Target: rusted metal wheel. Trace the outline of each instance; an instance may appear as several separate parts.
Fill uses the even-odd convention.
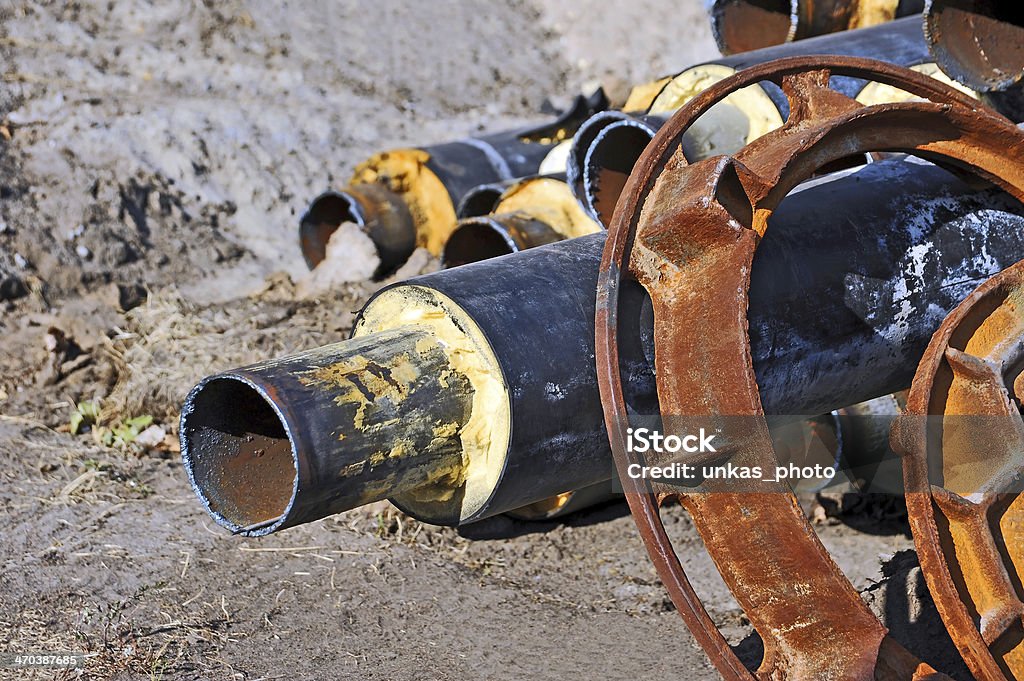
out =
[[[984,283],[947,317],[934,336],[918,368],[908,400],[908,410],[893,429],[893,447],[903,455],[908,511],[921,566],[943,621],[977,679],[1024,679],[1024,590],[1020,584],[1024,568],[1024,497],[1019,495],[1024,464],[1024,426],[1020,410],[1024,381],[1024,268],[1022,261]]]
[[[749,466],[776,465],[751,360],[746,315],[752,260],[773,211],[792,188],[831,161],[872,151],[904,151],[952,165],[1003,187],[1018,199],[1024,199],[1024,138],[1009,122],[963,94],[920,74],[870,60],[822,56],[782,60],[745,70],[712,87],[679,111],[658,133],[626,185],[609,229],[599,282],[596,324],[596,355],[607,429],[630,507],[651,556],[682,617],[722,675],[729,679],[808,679],[943,678],[894,642],[823,548],[786,485],[776,482],[747,482],[739,492],[734,482],[708,482],[696,492],[646,479],[630,481],[628,465],[646,462],[643,455],[625,450],[629,413],[619,373],[618,349],[631,322],[619,318],[618,299],[638,283],[646,289],[653,303],[659,405],[666,432],[672,429],[673,417],[716,418],[725,427],[731,463]],[[689,512],[715,564],[765,646],[762,661],[756,672],[747,671],[699,600],[678,560],[660,517],[660,505],[668,498],[677,498]],[[775,82],[788,96],[791,112],[785,125],[730,156],[719,156],[688,166],[681,152],[681,136],[694,120],[734,90],[762,81]],[[863,106],[828,88],[831,75],[863,78],[904,89],[925,101]]]

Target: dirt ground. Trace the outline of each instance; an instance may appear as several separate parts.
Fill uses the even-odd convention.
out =
[[[599,83],[620,98],[630,84],[715,55],[699,2],[570,0],[297,3],[284,1],[0,2],[0,532],[0,652],[77,651],[90,657],[64,679],[562,679],[574,674],[597,679],[718,678],[672,609],[621,502],[557,522],[527,523],[500,517],[458,531],[422,525],[381,503],[260,540],[233,538],[207,518],[187,485],[175,445],[177,410],[190,385],[207,373],[345,338],[355,312],[379,283],[357,282],[311,300],[298,299],[295,282],[306,272],[297,245],[297,217],[312,196],[345,178],[359,160],[389,146],[432,143],[539,119],[539,112]],[[923,585],[904,517],[875,504],[819,525],[821,537],[866,599],[910,649],[953,673],[963,674]],[[757,660],[757,645],[682,510],[668,512],[683,560],[711,611],[748,660]],[[437,267],[418,253],[399,278]],[[0,669],[1,678],[26,678],[27,672]]]

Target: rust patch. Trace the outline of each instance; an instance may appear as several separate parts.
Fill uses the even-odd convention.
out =
[[[945,72],[958,81],[981,92],[1005,89],[1019,83],[1024,76],[1024,9],[1019,2],[1012,0],[932,0],[925,9],[925,34],[930,52]]]
[[[255,525],[275,520],[284,513],[291,498],[296,472],[292,457],[290,442],[284,438],[276,438],[254,433],[246,433],[238,438],[236,455],[219,458],[220,470],[215,473],[232,482],[219,488],[220,492],[216,500],[210,499],[211,505],[223,515],[243,526]]]

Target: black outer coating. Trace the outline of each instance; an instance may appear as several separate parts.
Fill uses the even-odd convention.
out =
[[[767,415],[811,416],[908,387],[928,340],[948,312],[972,289],[996,272],[1024,257],[1024,210],[1014,199],[994,190],[976,191],[937,167],[898,158],[870,165],[851,175],[812,186],[788,197],[776,213],[755,257],[748,313],[753,362]],[[561,492],[594,484],[612,477],[613,466],[602,417],[594,360],[594,320],[597,276],[605,235],[595,234],[412,279],[406,283],[436,289],[463,306],[487,336],[501,364],[513,401],[512,441],[503,478],[479,518],[517,508]],[[631,409],[640,413],[656,413],[655,388],[648,358],[652,356],[650,307],[642,290],[630,289],[620,303],[622,375]],[[703,329],[708,343],[715,342],[714,329]]]
[[[578,96],[571,107],[552,123],[524,130],[507,131],[465,140],[436,145],[422,148],[431,156],[426,165],[440,180],[447,190],[454,206],[458,206],[465,195],[473,189],[483,184],[496,183],[536,175],[543,160],[557,143],[572,136],[580,125],[591,116],[607,108],[609,102],[603,91],[599,90],[589,97]]]
[[[480,518],[502,512],[581,486],[581,480],[601,481],[611,478],[611,459],[603,426],[594,365],[594,320],[596,280],[604,235],[594,235],[457,267],[395,285],[416,285],[441,291],[463,307],[485,333],[500,363],[513,400],[512,442],[502,480]]]

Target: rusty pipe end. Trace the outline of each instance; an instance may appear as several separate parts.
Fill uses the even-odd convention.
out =
[[[586,202],[584,196],[584,172],[587,154],[594,141],[605,128],[615,123],[633,119],[635,115],[616,110],[611,110],[598,113],[586,120],[575,133],[566,162],[566,181],[580,205],[586,208]]]
[[[375,245],[380,261],[373,278],[379,281],[396,270],[409,258],[416,246],[416,230],[413,218],[404,200],[383,186],[375,184],[356,184],[339,191],[329,190],[315,198],[300,220],[300,246],[307,265],[312,269],[325,259],[328,241],[340,225],[347,222],[356,224],[368,235]]]
[[[263,387],[244,375],[228,373],[207,377],[192,390],[185,401],[180,420],[180,436],[182,460],[192,488],[209,514],[221,525],[233,533],[249,536],[262,536],[283,528],[292,514],[298,492],[299,468],[298,450],[285,417]]]
[[[585,207],[592,217],[606,227],[610,224],[615,205],[633,168],[657,132],[658,126],[651,125],[641,119],[629,119],[615,122],[601,130],[587,150],[583,167],[583,194]]]
[[[945,73],[959,82],[979,92],[991,92],[1004,90],[1019,83],[1024,75],[1024,6],[1016,0],[928,0],[925,9],[925,35],[930,52]]]
[[[718,47],[724,56],[778,45],[796,39],[799,20],[799,0],[714,0],[709,9],[712,33]]]

